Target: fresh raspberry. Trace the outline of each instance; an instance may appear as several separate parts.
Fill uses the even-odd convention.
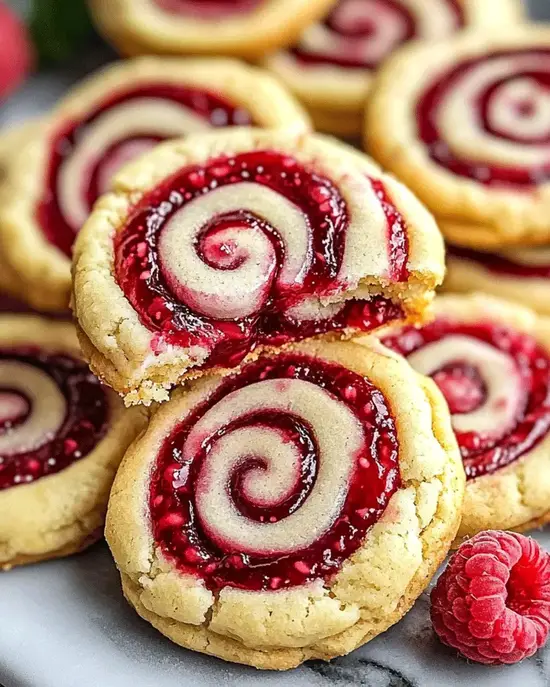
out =
[[[33,51],[29,37],[23,23],[4,1],[0,0],[0,102],[8,96],[26,77],[31,67],[33,60]]]
[[[467,658],[483,664],[512,664],[532,655],[545,643],[550,629],[550,555],[541,549],[536,540],[514,533],[488,530],[479,534],[464,543],[452,557],[431,593],[431,617],[434,628],[441,641],[461,652]]]

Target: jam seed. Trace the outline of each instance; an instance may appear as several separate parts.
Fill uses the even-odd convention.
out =
[[[78,445],[76,441],[74,439],[68,438],[64,440],[64,451],[66,455],[70,454],[74,452]]]
[[[311,569],[309,565],[303,561],[298,561],[294,562],[294,568],[300,573],[304,575],[308,575],[311,571]]]
[[[269,588],[273,590],[275,590],[279,588],[282,582],[282,578],[280,577],[272,577],[269,582]]]
[[[159,525],[161,529],[168,528],[173,528],[180,527],[184,525],[186,521],[184,516],[180,513],[174,512],[169,512],[164,515],[159,521]]]
[[[354,386],[350,384],[344,388],[344,395],[345,399],[351,402],[355,402],[357,398],[357,390]]]

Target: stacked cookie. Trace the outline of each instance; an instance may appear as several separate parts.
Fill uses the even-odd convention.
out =
[[[493,31],[523,21],[521,0],[358,0],[241,0],[230,2],[211,0],[155,0],[137,4],[129,0],[88,0],[99,30],[123,54],[159,53],[164,54],[212,53],[234,55],[261,61],[282,80],[307,108],[317,129],[346,137],[359,137],[363,128],[363,111],[374,77],[380,66],[399,46],[412,40],[442,40],[467,27]]]
[[[242,128],[197,135],[161,145],[121,171],[95,207],[76,241],[73,263],[73,306],[82,348],[94,372],[124,396],[127,405],[161,402],[147,429],[127,453],[114,483],[107,520],[107,538],[121,574],[124,593],[139,614],[180,645],[262,668],[288,668],[314,657],[327,659],[352,650],[390,626],[410,607],[444,556],[457,532],[465,478],[445,402],[435,385],[375,339],[354,344],[347,339],[392,324],[421,323],[443,274],[442,242],[437,226],[416,198],[359,152],[335,141],[283,127],[276,131]]]
[[[523,26],[496,36],[470,32],[438,45],[406,47],[383,67],[366,109],[365,148],[382,164],[403,180],[431,208],[448,243],[446,291],[462,293],[480,291],[490,295],[442,296],[436,304],[437,320],[419,331],[402,330],[385,341],[407,357],[415,369],[436,379],[449,404],[468,479],[461,534],[468,535],[485,528],[526,528],[549,521],[550,486],[548,468],[548,414],[549,322],[523,306],[529,305],[544,316],[550,312],[550,288],[547,247],[550,240],[549,152],[550,130],[550,102],[548,98],[548,68],[550,64],[550,33],[547,27]],[[521,305],[496,300],[501,295]]]
[[[481,294],[434,296],[445,276],[443,235],[453,244],[447,289],[494,291],[495,270],[511,299],[527,301],[522,278],[536,279],[535,305],[546,307],[544,242],[548,242],[546,145],[550,130],[547,94],[548,30],[524,27],[497,37],[468,31],[444,43],[409,46],[372,74],[392,49],[411,38],[444,36],[492,17],[493,2],[385,0],[295,3],[292,18],[283,23],[282,0],[242,0],[228,7],[224,23],[212,19],[221,1],[154,0],[142,6],[122,0],[90,0],[98,24],[123,52],[225,52],[259,59],[279,49],[266,63],[298,94],[318,127],[351,135],[359,132],[367,99],[366,146],[375,160],[336,140],[311,132],[310,118],[285,87],[265,71],[228,58],[141,57],[116,64],[87,79],[43,119],[1,139],[0,272],[3,287],[38,309],[63,313],[71,303],[76,326],[29,316],[4,316],[0,333],[0,564],[4,568],[79,551],[100,536],[109,497],[106,533],[128,601],[144,619],[181,646],[261,668],[288,669],[310,658],[330,659],[362,645],[399,620],[423,591],[452,544],[487,528],[526,529],[546,522],[550,512],[550,321],[527,308]],[[508,24],[519,15],[517,2],[498,0],[499,19]]]
[[[366,120],[366,147],[375,158],[405,181],[432,210],[449,245],[447,289],[454,291],[481,290],[532,306],[542,313],[548,314],[550,299],[548,245],[550,241],[548,174],[549,164],[550,107],[547,72],[550,61],[550,28],[526,26],[495,36],[466,34],[438,46],[416,46],[404,50],[385,66],[370,100]]]

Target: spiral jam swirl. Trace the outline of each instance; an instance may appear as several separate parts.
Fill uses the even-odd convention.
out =
[[[121,167],[164,140],[211,128],[235,125],[250,125],[252,120],[248,112],[231,104],[218,95],[197,87],[156,84],[143,84],[136,88],[116,93],[95,108],[85,120],[68,122],[54,136],[50,143],[50,153],[45,191],[37,209],[37,219],[47,239],[69,257],[76,234],[88,216],[96,199],[109,189],[111,179]]]
[[[144,198],[115,239],[116,271],[118,282],[146,328],[156,333],[154,351],[161,352],[169,345],[179,345],[195,353],[198,365],[208,357],[208,365],[235,366],[258,344],[275,345],[347,327],[367,331],[402,316],[401,307],[378,295],[372,299],[323,304],[319,300],[358,286],[349,283],[344,270],[349,219],[347,205],[334,183],[299,164],[293,157],[274,151],[255,151],[212,159],[203,165],[185,168]],[[385,218],[386,279],[392,283],[407,280],[408,243],[404,219],[391,203],[381,181],[369,181],[366,190]]]
[[[403,43],[417,37],[429,39],[440,38],[451,34],[464,24],[462,10],[457,0],[424,0],[424,6],[405,0],[340,0],[322,24],[315,25],[306,31],[300,43],[291,51],[300,63],[312,65],[333,65],[350,69],[374,69]]]
[[[286,588],[332,575],[361,544],[369,528],[379,519],[393,493],[399,488],[398,443],[395,424],[383,394],[363,377],[341,366],[300,355],[283,355],[248,364],[242,372],[221,382],[210,398],[172,431],[159,454],[150,487],[150,510],[155,541],[180,570],[202,577],[209,588],[218,589],[227,585],[253,590]]]
[[[187,16],[199,19],[209,19],[216,20],[221,18],[244,13],[251,11],[263,4],[264,0],[154,0],[157,6],[165,12],[178,16]]]
[[[0,351],[0,490],[33,482],[42,477],[56,473],[89,454],[106,433],[109,419],[109,409],[105,391],[84,363],[65,354],[52,354],[31,347]]]
[[[422,329],[405,328],[398,334],[384,339],[384,344],[406,356],[416,370],[433,378],[445,396],[452,414],[453,425],[459,444],[467,477],[471,479],[491,473],[512,463],[534,448],[550,431],[550,360],[547,353],[532,337],[493,322],[463,323],[445,319],[439,319]]]
[[[457,175],[473,179],[486,185],[529,187],[548,181],[550,174],[550,49],[525,49],[514,51],[504,51],[462,61],[432,84],[422,96],[417,105],[418,132],[432,159],[439,165]]]
[[[517,248],[514,255],[496,254],[448,246],[447,252],[450,256],[480,264],[494,274],[505,276],[530,279],[550,279],[550,247]]]

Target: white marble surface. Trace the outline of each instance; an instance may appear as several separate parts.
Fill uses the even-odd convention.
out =
[[[117,575],[105,545],[98,545],[88,552],[69,559],[13,571],[0,577],[0,687],[199,687],[251,686],[296,687],[332,685],[336,687],[470,687],[477,684],[486,687],[543,687],[550,685],[550,645],[532,658],[514,667],[490,668],[469,664],[439,644],[431,631],[427,597],[423,595],[406,618],[389,631],[349,656],[327,664],[313,662],[287,674],[262,673],[182,650],[169,642],[136,616],[121,597]],[[77,79],[111,56],[107,50],[81,58],[69,68],[35,76],[25,88],[0,109],[0,125],[12,123],[45,110]],[[531,5],[538,17],[550,19],[550,0],[534,0]],[[535,535],[550,550],[549,532]]]
[[[469,664],[441,645],[433,635],[429,618],[427,596],[423,595],[409,614],[398,625],[350,655],[327,664],[314,661],[287,673],[261,672],[183,650],[168,641],[135,615],[120,594],[118,577],[105,544],[99,544],[92,550],[71,559],[13,571],[0,578],[0,682],[6,687],[141,687],[304,687],[443,687],[544,687],[550,685],[550,644],[533,658],[513,667],[495,668]],[[550,533],[535,535],[549,549]]]

